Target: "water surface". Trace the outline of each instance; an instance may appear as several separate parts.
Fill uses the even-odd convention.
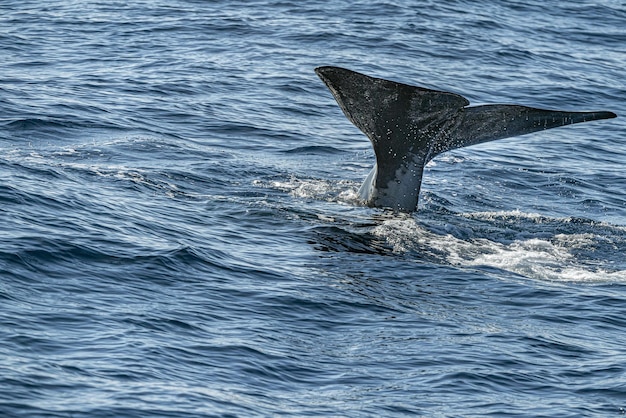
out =
[[[0,8],[0,205],[0,411],[5,416],[87,417],[348,416],[617,416],[626,409],[626,274],[625,109],[626,6],[618,1],[564,3],[526,2],[437,2],[147,1],[131,2],[5,1]],[[474,104],[513,103],[545,108],[615,111],[619,118],[498,141],[440,155],[426,167],[419,211],[405,217],[359,206],[355,193],[375,161],[368,140],[346,119],[312,68],[336,64],[379,77],[462,94]]]

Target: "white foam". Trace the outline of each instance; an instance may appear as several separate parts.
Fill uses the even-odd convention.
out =
[[[275,181],[271,183],[271,187],[281,190],[289,192],[292,196],[302,198],[313,198],[325,195],[331,191],[332,187],[329,181],[321,180],[302,180],[292,177],[286,181]]]
[[[316,179],[301,179],[291,176],[288,180],[282,181],[273,181],[267,184],[257,181],[252,183],[257,186],[267,187],[287,192],[295,197],[303,199],[312,199],[343,203],[354,205],[358,204],[359,199],[358,192],[358,184],[346,180],[334,181]]]
[[[414,218],[407,216],[384,221],[372,230],[374,234],[384,239],[397,252],[405,252],[414,251],[418,254],[424,252],[435,254],[438,261],[461,267],[486,267],[495,268],[538,280],[577,282],[605,282],[626,281],[626,270],[610,270],[611,262],[599,260],[583,260],[573,254],[578,249],[593,249],[596,242],[607,238],[593,233],[593,225],[586,226],[586,232],[570,234],[561,233],[545,238],[546,232],[537,226],[534,231],[524,231],[516,238],[499,241],[495,238],[478,237],[470,231],[463,230],[463,234],[457,234],[457,227],[442,228],[455,231],[455,234],[433,232],[418,224]],[[524,219],[539,223],[546,221],[555,222],[560,221],[535,214],[525,214],[517,212],[462,215],[467,217],[488,219],[507,218],[518,223]],[[560,220],[563,224],[568,221]]]

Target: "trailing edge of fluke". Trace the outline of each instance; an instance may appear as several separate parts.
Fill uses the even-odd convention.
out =
[[[369,76],[340,67],[324,66],[314,70],[330,90],[346,117],[370,139],[376,156],[376,164],[361,187],[359,193],[361,199],[367,206],[389,208],[395,211],[406,212],[415,211],[417,207],[424,166],[433,158],[439,154],[453,149],[572,124],[616,117],[615,113],[606,111],[588,112],[577,112],[546,110],[516,105],[499,104],[468,107],[470,101],[457,94],[418,87]]]

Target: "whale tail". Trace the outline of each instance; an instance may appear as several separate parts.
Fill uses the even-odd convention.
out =
[[[326,66],[315,68],[316,72],[330,90],[346,117],[370,139],[376,156],[376,165],[361,188],[360,195],[366,205],[377,207],[387,207],[396,211],[411,212],[417,207],[424,165],[437,155],[445,151],[499,139],[521,135],[576,123],[617,117],[613,112],[573,112],[537,109],[523,106],[501,104],[470,107],[467,99],[457,94],[423,88],[372,77],[342,68]]]

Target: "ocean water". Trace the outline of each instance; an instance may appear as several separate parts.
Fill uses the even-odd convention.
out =
[[[2,417],[495,416],[621,416],[626,409],[626,5],[620,0],[563,2],[527,1],[246,1],[7,1],[0,2],[0,411]],[[418,212],[402,216],[358,205],[356,191],[375,161],[369,142],[345,117],[312,69],[321,65],[339,65],[379,77],[462,94],[473,103],[513,103],[555,109],[615,111],[620,117],[460,149],[437,157],[426,168]]]

